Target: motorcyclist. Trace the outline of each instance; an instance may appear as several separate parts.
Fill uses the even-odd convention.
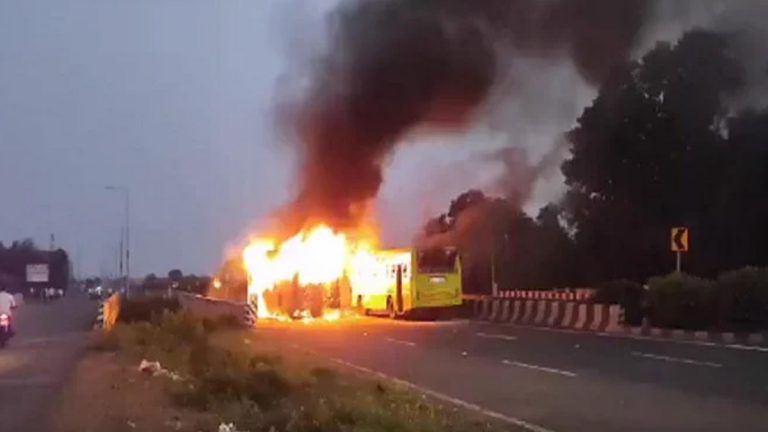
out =
[[[16,303],[13,295],[6,291],[6,289],[4,286],[0,286],[0,315],[5,314],[12,318],[12,309],[16,308]],[[11,318],[11,323],[10,334],[13,335],[13,321]]]

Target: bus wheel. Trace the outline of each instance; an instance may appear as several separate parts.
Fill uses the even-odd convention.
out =
[[[397,318],[397,314],[394,305],[394,303],[391,297],[387,297],[387,313],[388,317],[392,319],[396,319]]]

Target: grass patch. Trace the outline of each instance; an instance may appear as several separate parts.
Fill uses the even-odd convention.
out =
[[[149,322],[121,324],[96,344],[98,349],[117,349],[134,363],[143,358],[160,361],[162,366],[184,377],[179,381],[168,380],[168,389],[175,403],[198,410],[215,413],[217,422],[234,422],[241,430],[285,432],[366,432],[401,431],[406,432],[497,431],[510,429],[463,409],[447,405],[395,384],[362,376],[294,348],[283,346],[280,342],[256,337],[251,333],[221,323],[211,324],[182,313],[165,313]],[[205,430],[215,430],[218,424],[200,425]]]

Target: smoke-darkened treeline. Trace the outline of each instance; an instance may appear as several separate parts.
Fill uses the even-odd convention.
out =
[[[710,276],[722,271],[749,265],[768,266],[768,108],[742,108],[737,99],[748,92],[738,45],[741,35],[703,31],[690,31],[674,44],[660,43],[637,61],[628,62],[614,70],[600,86],[598,96],[584,110],[575,127],[566,133],[571,156],[561,165],[568,189],[562,201],[544,208],[538,218],[532,220],[507,201],[491,199],[470,191],[453,202],[449,212],[426,224],[423,242],[455,242],[468,254],[469,274],[480,274],[471,283],[476,289],[487,290],[491,255],[495,258],[497,279],[503,288],[543,288],[592,284],[611,279],[626,278],[643,281],[650,276],[667,273],[674,269],[674,257],[670,249],[670,227],[683,226],[690,228],[691,251],[683,256],[683,271]],[[768,64],[764,65],[763,80],[768,80]]]
[[[26,269],[28,264],[49,264],[49,283],[45,284],[41,283],[35,285],[64,289],[68,286],[70,275],[70,263],[68,255],[62,248],[53,251],[38,249],[30,238],[22,241],[13,241],[9,247],[0,242],[0,284],[10,291],[20,291],[30,285],[26,283]]]

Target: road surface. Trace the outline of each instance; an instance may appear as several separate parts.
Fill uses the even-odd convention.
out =
[[[309,325],[260,322],[256,331],[268,337],[280,338],[349,366],[385,374],[448,398],[470,404],[539,432],[674,431],[768,431],[768,350],[751,350],[604,336],[594,334],[550,331],[504,325],[469,322],[419,323],[360,318],[338,323]]]
[[[88,301],[81,292],[72,292],[67,297],[47,303],[32,303],[21,306],[14,313],[17,334],[5,349],[0,350],[0,432],[46,432],[50,430],[49,422],[58,393],[75,366],[78,356],[86,346],[88,333],[96,313],[96,303]]]

